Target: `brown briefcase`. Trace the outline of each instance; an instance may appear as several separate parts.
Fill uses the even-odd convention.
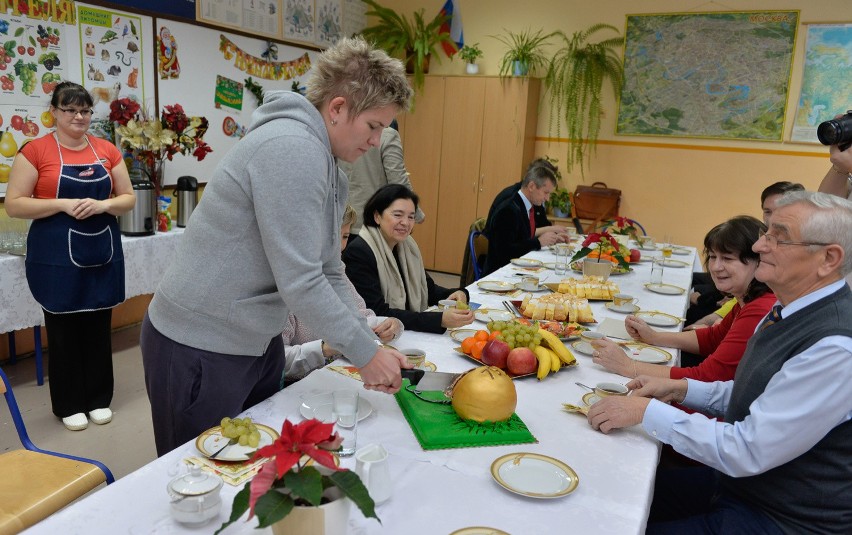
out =
[[[574,193],[574,203],[576,216],[581,219],[589,219],[601,221],[611,219],[618,216],[621,198],[621,190],[610,188],[603,182],[595,182],[590,186],[582,185],[578,185]]]

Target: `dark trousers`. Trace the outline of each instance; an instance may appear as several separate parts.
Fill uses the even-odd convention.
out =
[[[734,498],[719,494],[718,481],[715,470],[705,466],[673,469],[658,469],[653,499],[646,534],[651,535],[712,534],[752,534],[781,535],[782,531],[771,518]]]
[[[234,417],[277,392],[285,363],[284,344],[281,335],[272,338],[263,356],[228,355],[196,349],[171,340],[155,329],[146,314],[141,328],[140,347],[142,352],[146,387],[151,406],[155,440],[158,456],[163,455],[186,442],[195,438],[205,430],[218,424],[223,417]]]
[[[44,311],[48,344],[49,386],[53,414],[61,418],[101,408],[108,408],[112,400],[114,385],[111,340],[111,309],[104,310],[56,314]]]

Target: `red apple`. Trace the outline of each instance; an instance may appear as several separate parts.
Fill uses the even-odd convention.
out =
[[[501,340],[495,339],[489,341],[483,348],[481,356],[482,363],[500,368],[505,369],[507,364],[507,358],[510,352],[509,346]]]
[[[515,375],[520,375],[532,373],[537,370],[537,359],[532,351],[525,347],[519,347],[510,351],[507,358],[507,363],[508,371]]]
[[[630,249],[630,253],[629,262],[636,263],[634,262],[639,262],[641,257],[641,253],[639,250],[635,249]]]

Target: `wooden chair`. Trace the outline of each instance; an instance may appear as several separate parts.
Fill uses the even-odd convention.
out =
[[[11,415],[24,449],[14,450],[0,455],[0,529],[0,535],[14,534],[32,526],[105,482],[110,485],[115,479],[107,467],[98,461],[40,449],[34,445],[28,436],[22,417],[7,377],[0,368],[0,392],[4,395]]]

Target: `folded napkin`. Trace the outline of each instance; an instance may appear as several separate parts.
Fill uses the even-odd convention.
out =
[[[250,479],[259,471],[261,466],[268,459],[262,459],[252,462],[248,461],[238,462],[224,462],[197,456],[183,459],[189,465],[195,465],[200,467],[204,470],[220,476],[224,482],[234,486],[238,486]]]
[[[508,421],[495,423],[479,423],[463,420],[456,414],[451,405],[425,402],[404,388],[409,380],[404,379],[402,388],[395,397],[416,438],[424,450],[534,443],[538,442],[521,419],[514,413]],[[444,399],[442,392],[421,392],[426,399]]]
[[[598,332],[604,334],[609,337],[629,341],[633,341],[632,337],[628,334],[624,325],[624,319],[605,318],[600,324],[596,330]]]

